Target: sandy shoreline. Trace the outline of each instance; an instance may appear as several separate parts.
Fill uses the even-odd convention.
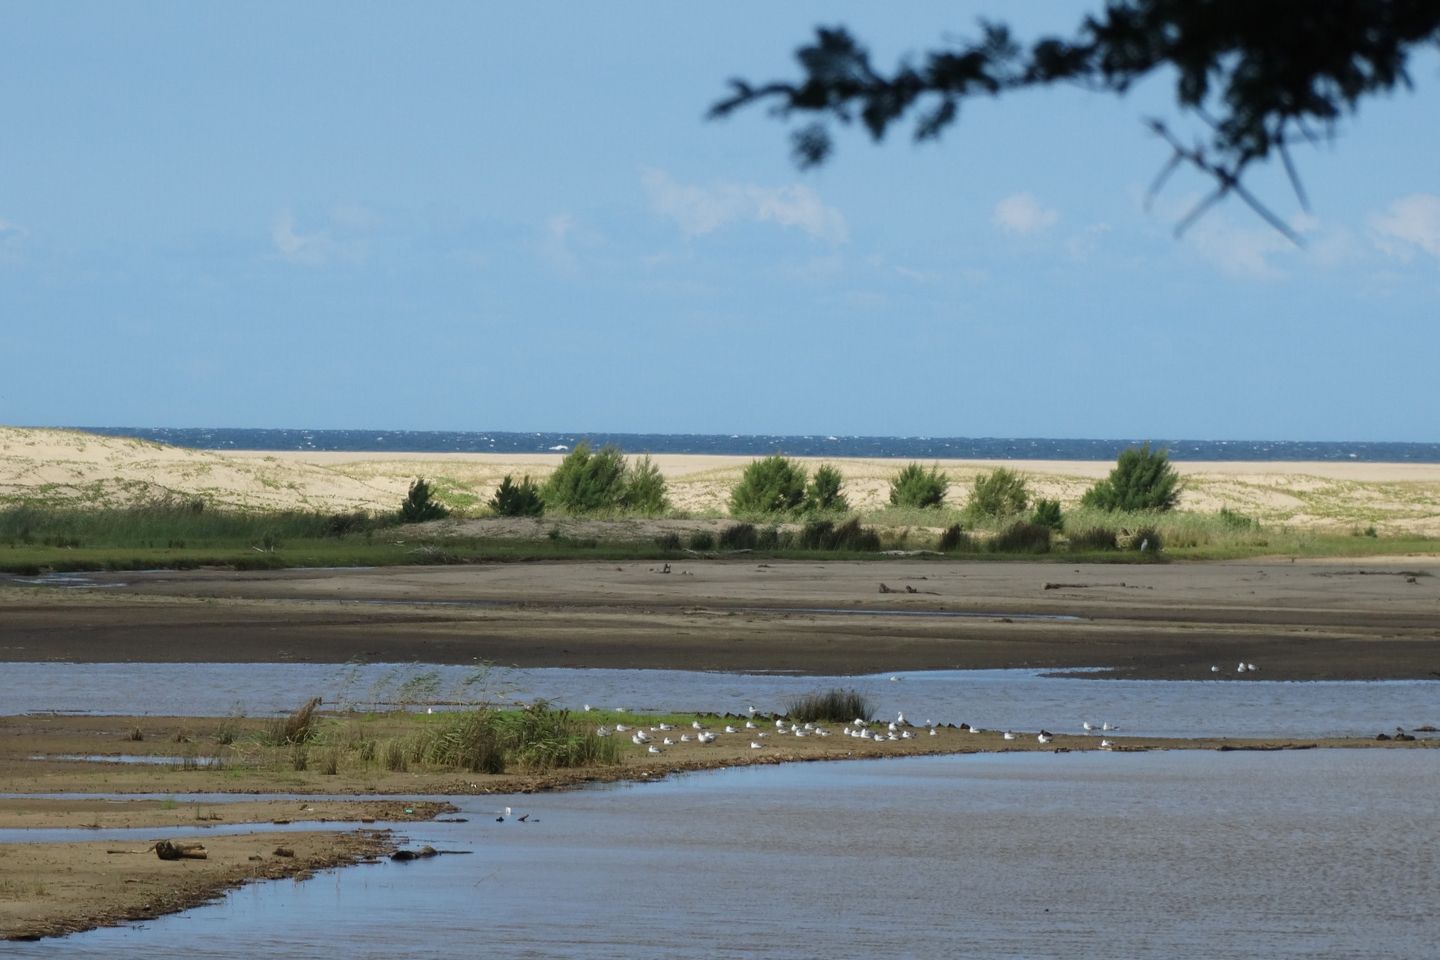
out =
[[[561,460],[562,454],[204,451],[69,431],[0,427],[0,501],[37,497],[50,502],[117,504],[170,496],[197,497],[219,505],[251,509],[395,510],[415,476],[425,476],[463,503],[483,504],[506,473],[544,478]],[[1187,485],[1181,509],[1213,512],[1224,506],[1268,523],[1337,530],[1374,525],[1383,531],[1440,534],[1440,464],[1247,462],[1175,462]],[[1033,496],[1059,499],[1066,507],[1076,504],[1085,490],[1114,466],[1111,461],[936,460],[951,480],[950,505],[963,506],[974,477],[1002,464],[1026,475]],[[660,454],[653,458],[666,477],[674,508],[696,515],[724,515],[730,490],[752,457]],[[839,466],[851,505],[861,511],[878,510],[886,501],[889,479],[906,463],[902,460],[850,458],[799,458],[811,468],[823,462]]]

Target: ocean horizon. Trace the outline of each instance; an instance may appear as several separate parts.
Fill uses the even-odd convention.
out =
[[[1440,463],[1440,443],[1360,441],[1243,440],[1200,440],[1152,437],[1077,439],[1063,438],[717,434],[684,434],[576,432],[357,430],[276,428],[82,427],[69,428],[104,435],[137,438],[181,447],[210,450],[454,453],[564,453],[583,441],[595,446],[612,444],[629,454],[690,454],[764,456],[776,453],[804,457],[904,459],[1113,460],[1125,448],[1148,442],[1152,447],[1166,449],[1174,461],[1291,461],[1407,463]]]

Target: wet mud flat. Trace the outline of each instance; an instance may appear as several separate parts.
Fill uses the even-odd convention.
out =
[[[323,663],[372,662],[739,671],[856,675],[902,670],[1104,667],[1108,678],[1209,679],[1212,666],[1231,671],[1237,662],[1256,662],[1269,680],[1440,679],[1440,563],[1433,556],[1358,560],[1074,565],[901,559],[818,562],[695,559],[671,564],[560,562],[443,567],[245,572],[203,570],[91,575],[36,586],[13,579],[0,586],[0,661],[151,662],[217,661]]]

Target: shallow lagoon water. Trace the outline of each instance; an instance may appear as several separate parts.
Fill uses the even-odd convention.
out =
[[[1440,780],[1440,751],[1322,751],[1277,754],[1205,753],[979,755],[745,768],[555,794],[470,798],[462,802],[470,823],[406,825],[413,842],[474,851],[474,855],[353,868],[300,884],[281,882],[246,887],[214,905],[144,924],[6,948],[14,957],[368,958],[482,956],[503,958],[914,957],[1326,957],[1415,958],[1432,956],[1440,874],[1431,819]],[[494,811],[509,804],[532,821],[495,823]]]
[[[1179,682],[1048,677],[1026,670],[929,671],[860,677],[763,675],[651,670],[473,668],[411,664],[120,664],[0,663],[0,714],[55,712],[208,716],[285,713],[316,694],[330,706],[367,708],[484,699],[505,704],[545,698],[577,710],[585,704],[638,711],[686,711],[743,712],[750,704],[765,712],[782,710],[791,697],[834,687],[854,688],[868,695],[883,718],[902,710],[912,722],[969,723],[988,728],[1080,732],[1081,721],[1115,723],[1123,734],[1146,736],[1369,736],[1401,726],[1440,725],[1440,685],[1432,681],[1279,682],[1248,679]]]

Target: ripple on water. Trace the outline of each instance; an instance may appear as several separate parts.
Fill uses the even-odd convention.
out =
[[[211,960],[269,955],[326,958],[449,957],[473,945],[487,957],[631,958],[952,956],[1105,958],[1418,957],[1431,955],[1436,865],[1432,845],[1418,841],[1416,811],[1427,811],[1440,784],[1440,752],[1313,751],[1281,754],[1200,753],[984,755],[750,768],[674,778],[661,784],[467,800],[468,824],[407,824],[414,841],[478,855],[350,869],[306,884],[276,883],[242,889],[215,906],[141,925],[9,949],[17,957],[181,956]],[[490,813],[507,804],[531,814],[530,823],[496,823]]]

